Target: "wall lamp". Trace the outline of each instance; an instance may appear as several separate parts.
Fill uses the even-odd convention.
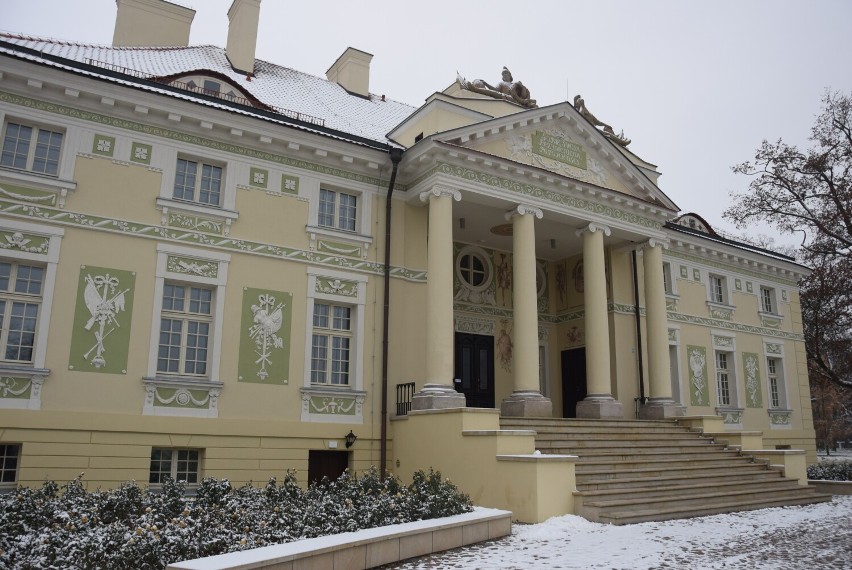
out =
[[[345,446],[347,449],[351,447],[355,442],[357,438],[357,437],[353,432],[351,429],[350,431],[345,437]]]

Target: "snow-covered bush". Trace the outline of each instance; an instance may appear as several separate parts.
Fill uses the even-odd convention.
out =
[[[844,481],[852,481],[852,462],[845,461],[839,462],[824,462],[808,466],[807,471],[808,479],[817,480]]]
[[[374,469],[359,477],[346,473],[335,481],[325,480],[302,490],[292,472],[286,474],[280,484],[274,477],[260,489],[249,484],[235,489],[228,480],[208,478],[201,482],[194,497],[186,497],[184,483],[167,480],[158,491],[143,490],[134,482],[126,482],[115,490],[86,492],[79,477],[61,488],[51,480],[38,489],[20,488],[14,493],[0,497],[0,568],[20,569],[73,568],[109,569],[118,568],[161,569],[172,562],[349,531],[470,512],[471,500],[437,472],[417,472],[408,487],[392,476],[382,481]]]

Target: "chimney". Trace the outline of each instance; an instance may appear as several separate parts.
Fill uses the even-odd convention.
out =
[[[229,25],[226,49],[226,55],[235,70],[248,74],[253,74],[254,70],[256,44],[261,0],[234,0],[228,12]]]
[[[117,10],[113,42],[114,47],[150,46],[188,46],[191,24],[195,15],[195,10],[160,0],[116,0]]]
[[[328,70],[326,74],[329,81],[336,82],[349,92],[365,97],[369,97],[369,68],[373,55],[356,49],[349,46]]]

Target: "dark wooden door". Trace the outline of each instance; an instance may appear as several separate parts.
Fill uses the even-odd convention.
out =
[[[562,381],[563,407],[563,418],[576,418],[576,404],[587,396],[586,385],[586,365],[585,348],[577,348],[561,351]]]
[[[343,451],[309,450],[308,478],[309,483],[320,482],[324,476],[331,480],[335,480],[341,476],[348,466],[349,460],[349,452]]]
[[[455,333],[455,378],[461,381],[461,390],[466,396],[467,407],[494,408],[494,337],[462,333]]]

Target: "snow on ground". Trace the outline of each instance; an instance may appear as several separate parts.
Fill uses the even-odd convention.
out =
[[[657,569],[797,569],[801,568],[852,569],[852,496],[835,496],[833,502],[799,507],[775,508],[682,520],[619,526],[593,523],[574,515],[556,517],[535,525],[514,525],[512,536],[503,539],[413,560],[395,567],[402,569],[462,568],[503,569]]]
[[[818,459],[820,462],[841,461],[852,461],[852,449],[845,448],[843,449],[837,449],[836,451],[832,451],[830,456],[825,455],[822,451],[818,453]]]

